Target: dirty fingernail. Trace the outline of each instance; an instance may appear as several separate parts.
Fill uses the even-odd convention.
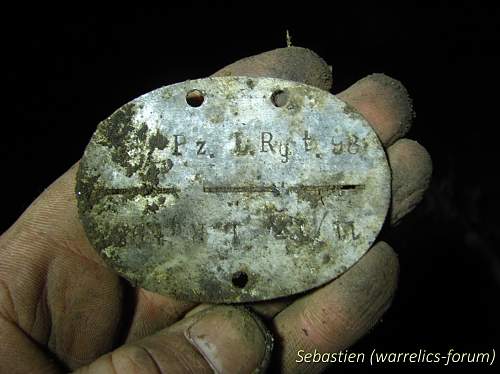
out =
[[[185,337],[202,355],[216,373],[235,373],[258,372],[264,371],[268,363],[272,346],[272,338],[261,322],[246,309],[238,307],[217,306],[201,312],[193,318],[195,322],[185,330]]]

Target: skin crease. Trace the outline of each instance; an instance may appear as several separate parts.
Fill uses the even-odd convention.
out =
[[[315,349],[331,352],[346,348],[370,330],[390,304],[397,285],[398,269],[397,256],[387,243],[379,242],[352,268],[332,282],[305,295],[252,305],[255,314],[241,307],[197,305],[140,289],[133,289],[106,267],[87,239],[78,218],[74,188],[77,163],[39,196],[23,214],[0,238],[0,329],[2,336],[0,347],[0,372],[40,372],[55,373],[79,368],[83,372],[136,372],[145,373],[168,372],[247,372],[270,365],[284,372],[321,372],[324,368],[321,363],[310,366],[295,363],[297,349]],[[412,115],[406,92],[398,81],[372,74],[338,95],[367,118],[385,145],[393,175],[393,193],[390,222],[395,223],[412,210],[421,199],[430,179],[432,164],[426,150],[418,143],[402,138],[408,129]],[[330,67],[313,52],[303,48],[291,47],[279,49],[241,60],[219,71],[216,75],[266,76],[297,80],[329,90],[332,82]],[[268,322],[269,331],[263,326],[256,314]],[[272,340],[269,329],[274,336],[275,349],[271,355]]]

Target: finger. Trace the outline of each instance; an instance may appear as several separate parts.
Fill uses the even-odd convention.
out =
[[[268,362],[272,346],[272,340],[270,335],[260,322],[249,312],[242,307],[217,306],[205,310],[181,321],[153,335],[133,343],[121,347],[113,352],[102,357],[90,365],[80,369],[81,373],[89,372],[116,373],[151,373],[166,372],[173,373],[196,372],[239,373],[247,373],[259,370],[264,370]]]
[[[242,59],[234,63],[229,65],[213,74],[213,76],[232,76],[269,77],[295,81],[318,87],[324,90],[330,90],[332,85],[332,76],[331,67],[322,58],[312,51],[308,49],[299,47],[288,47],[273,50]]]
[[[302,356],[308,352],[337,352],[351,345],[371,329],[390,305],[396,288],[399,268],[397,257],[391,248],[385,242],[379,242],[353,267],[333,282],[299,299],[275,317],[274,322],[275,331],[280,353],[279,362],[285,372],[321,372],[325,367],[326,363],[318,363],[296,362],[301,360],[297,352],[301,351]]]
[[[398,81],[383,74],[372,74],[360,80],[344,91],[338,94],[337,97],[352,106],[365,117],[372,126],[379,137],[384,146],[388,146],[394,143],[398,139],[404,136],[410,129],[412,120],[414,116],[411,100],[405,87]]]
[[[432,161],[427,151],[418,142],[408,139],[400,139],[387,149],[388,158],[392,171],[392,199],[390,213],[390,224],[395,225],[407,214],[413,210],[422,199],[430,183],[432,172]]]

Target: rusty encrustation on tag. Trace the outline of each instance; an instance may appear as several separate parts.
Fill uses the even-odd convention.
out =
[[[152,91],[124,105],[100,124],[87,147],[79,168],[76,190],[80,216],[90,241],[111,267],[134,284],[152,291],[194,301],[217,303],[265,300],[301,292],[325,283],[341,274],[361,258],[373,243],[384,221],[390,200],[390,172],[384,151],[376,135],[364,118],[328,92],[303,84],[271,78],[218,77],[183,82]]]

